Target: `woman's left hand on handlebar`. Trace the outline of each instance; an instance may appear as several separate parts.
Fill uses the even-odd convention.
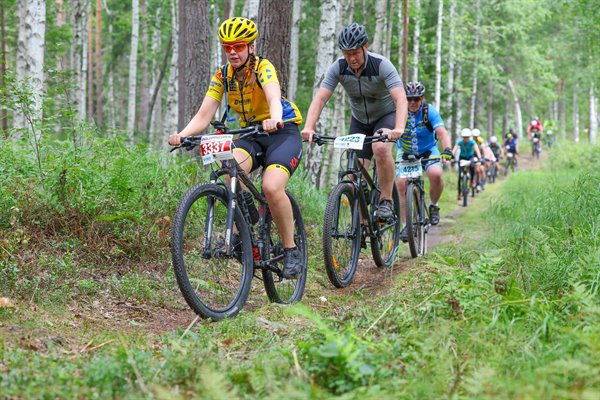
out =
[[[181,136],[177,133],[173,133],[175,134],[171,134],[168,139],[168,144],[172,146],[179,146],[181,143]]]
[[[278,125],[282,124],[282,121],[277,120],[273,119],[266,119],[262,121],[262,123],[263,131],[266,132],[270,133],[275,131],[278,130]]]

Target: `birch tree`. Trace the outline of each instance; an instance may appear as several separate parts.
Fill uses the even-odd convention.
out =
[[[590,87],[590,97],[589,104],[590,108],[589,112],[590,122],[589,121],[590,128],[589,139],[591,144],[597,144],[598,120],[598,103],[597,96],[595,90],[595,86],[593,83]]]
[[[290,101],[294,101],[295,99],[298,81],[298,72],[299,50],[299,36],[302,4],[302,0],[295,0],[293,5],[292,16],[291,39],[289,69],[289,80],[287,93],[287,97]]]
[[[149,46],[148,20],[147,15],[148,13],[147,0],[140,0],[140,14],[144,17],[140,19],[141,37],[141,58],[140,67],[141,77],[138,90],[139,96],[139,115],[136,119],[136,129],[139,131],[146,129],[149,119],[149,112],[151,97],[149,79],[149,67],[153,62],[155,55],[148,52]]]
[[[420,0],[415,0],[415,16],[414,21],[415,24],[413,40],[413,66],[412,81],[418,81],[419,69],[419,62],[420,40],[420,12],[421,14]]]
[[[441,63],[442,41],[442,35],[443,13],[443,0],[439,0],[438,4],[437,30],[436,35],[437,41],[436,52],[435,87],[435,100],[434,105],[438,110],[440,109],[441,89]]]
[[[16,76],[19,81],[28,81],[31,86],[33,98],[33,105],[27,117],[23,111],[16,111],[14,115],[14,127],[27,127],[29,122],[26,118],[31,118],[31,122],[37,122],[41,120],[42,114],[42,96],[44,81],[43,69],[44,63],[45,37],[46,25],[45,13],[46,11],[46,4],[44,0],[18,0],[17,5],[17,12],[19,19],[19,23],[17,43],[16,66]]]
[[[511,78],[508,82],[509,87],[513,95],[515,109],[516,129],[519,138],[523,137],[523,125],[521,108],[519,100],[515,86]]]
[[[96,104],[95,108],[96,122],[99,125],[103,125],[104,121],[103,116],[103,80],[102,71],[103,67],[102,58],[102,43],[101,39],[102,25],[102,0],[96,0],[96,21],[95,44],[95,70]]]
[[[373,36],[373,40],[371,42],[370,50],[376,53],[384,55],[385,51],[384,45],[386,38],[386,31],[385,27],[387,18],[387,0],[376,0],[375,17],[375,32]]]
[[[337,42],[336,37],[336,19],[330,17],[337,14],[338,4],[338,0],[323,0],[320,9],[321,13],[319,35],[315,73],[315,83],[313,89],[313,98],[324,77],[326,72],[334,59],[334,49]],[[312,144],[308,149],[304,159],[305,165],[308,175],[313,183],[319,188],[321,187],[320,179],[321,175],[321,171],[322,151],[320,146]],[[316,132],[329,132],[331,109],[326,105],[322,112],[316,128]]]
[[[403,21],[402,48],[402,80],[406,83],[408,79],[408,25],[409,21],[408,14],[408,0],[403,0],[403,8],[402,13]]]
[[[473,74],[471,97],[471,102],[469,118],[469,126],[474,129],[475,125],[475,118],[477,103],[478,77],[478,71],[479,67],[478,65],[480,46],[480,0],[476,0],[475,10],[476,14],[475,39],[474,50],[475,54],[475,58]]]
[[[139,24],[139,0],[132,0],[132,22],[131,45],[129,61],[128,90],[128,102],[127,127],[128,139],[132,142],[135,125],[136,109],[136,94],[137,72],[137,58],[138,46]]]
[[[573,130],[574,140],[577,144],[580,139],[579,119],[578,98],[579,85],[577,82],[574,87],[573,94],[573,111],[572,109],[573,117]],[[591,103],[591,92],[590,94],[590,105]]]
[[[258,17],[260,0],[245,0],[243,9],[242,14],[243,17],[253,20],[255,23],[258,21]]]
[[[447,87],[446,112],[447,112],[446,121],[446,125],[450,132],[452,132],[453,124],[454,106],[453,108],[454,90],[455,46],[455,18],[456,0],[450,0],[450,6],[448,26],[450,31],[449,36],[448,70]]]
[[[178,6],[176,0],[170,0],[171,29],[172,33],[171,38],[171,48],[172,46],[171,58],[169,66],[169,74],[167,90],[166,110],[164,120],[164,129],[166,136],[177,131],[178,125],[178,52],[179,25],[178,12]],[[167,146],[166,140],[164,140],[164,146]]]
[[[0,0],[0,87],[5,87],[5,77],[7,69],[6,59],[7,55],[6,45],[5,22],[5,15],[4,11],[5,9],[4,0]],[[6,134],[8,127],[8,123],[6,110],[0,108],[0,130]]]
[[[72,3],[71,24],[74,30],[73,43],[70,49],[70,68],[73,72],[77,87],[75,93],[75,101],[77,108],[78,119],[86,119],[86,84],[88,64],[87,59],[87,32],[86,27],[88,19],[88,15],[90,4],[85,0],[77,0]]]
[[[384,56],[389,59],[391,56],[391,51],[392,40],[394,25],[394,18],[393,13],[389,12],[396,9],[396,0],[389,0],[389,6],[387,11],[390,15],[390,19],[386,19],[386,29],[385,27],[387,33],[385,41],[385,52]],[[401,25],[400,21],[398,25]]]

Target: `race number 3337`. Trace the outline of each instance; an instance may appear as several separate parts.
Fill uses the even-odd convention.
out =
[[[233,139],[233,135],[206,135],[202,137],[200,145],[201,153],[204,165],[209,164],[217,160],[233,159],[232,145]]]

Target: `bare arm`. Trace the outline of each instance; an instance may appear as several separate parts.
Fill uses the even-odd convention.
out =
[[[169,136],[168,143],[173,146],[176,146],[180,144],[181,138],[200,134],[207,128],[212,118],[219,108],[220,102],[206,95],[197,113],[183,130],[180,132]]]
[[[435,130],[435,132],[442,145],[442,150],[444,150],[451,147],[451,140],[449,135],[445,127],[441,126]]]
[[[263,88],[265,95],[267,101],[269,105],[270,114],[270,118],[262,121],[263,129],[268,132],[272,132],[277,130],[277,124],[282,122],[282,114],[283,112],[281,102],[281,91],[279,83],[275,82],[268,82]]]
[[[400,86],[390,90],[390,95],[395,104],[396,108],[396,118],[395,125],[394,129],[389,132],[388,135],[390,139],[395,140],[400,139],[401,136],[406,126],[408,112],[406,96],[405,92],[404,87]]]
[[[310,142],[312,141],[312,137],[315,132],[317,122],[325,105],[332,95],[333,92],[327,89],[321,87],[317,91],[311,102],[307,114],[305,126],[301,133],[303,138],[308,140]]]

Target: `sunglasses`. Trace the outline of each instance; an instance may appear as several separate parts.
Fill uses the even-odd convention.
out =
[[[410,102],[417,102],[421,101],[421,100],[420,96],[419,98],[407,98],[407,101]]]
[[[237,53],[243,52],[247,45],[248,44],[243,42],[240,42],[236,43],[231,43],[233,44],[224,43],[222,44],[222,48],[223,48],[225,52],[230,53],[232,49],[233,50]]]

